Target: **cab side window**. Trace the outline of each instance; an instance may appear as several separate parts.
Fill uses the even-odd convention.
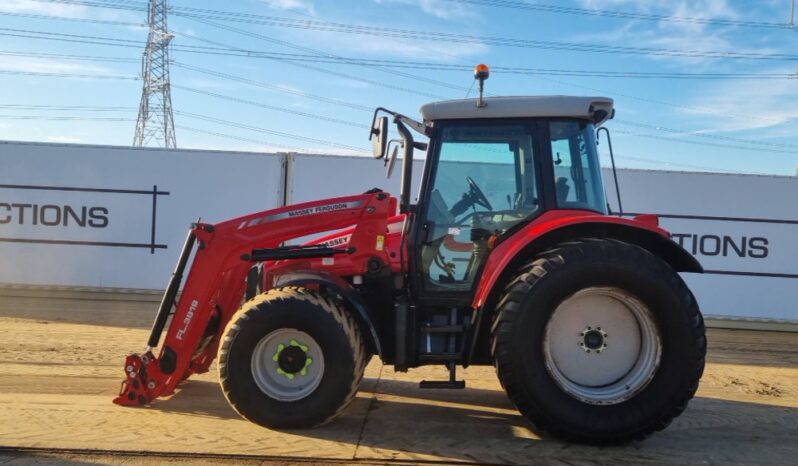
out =
[[[594,127],[590,124],[578,121],[554,121],[549,124],[554,171],[556,200],[559,208],[587,209],[602,212],[606,212],[606,200],[601,185],[601,176],[596,149]]]

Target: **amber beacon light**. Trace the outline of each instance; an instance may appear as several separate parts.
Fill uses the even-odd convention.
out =
[[[479,81],[479,97],[477,103],[477,107],[484,107],[487,105],[483,99],[484,81],[489,78],[490,72],[489,67],[484,64],[478,64],[474,70],[474,78]]]

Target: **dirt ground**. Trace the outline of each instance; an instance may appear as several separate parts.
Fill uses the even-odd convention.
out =
[[[322,428],[303,431],[268,431],[239,418],[222,397],[214,371],[188,380],[171,399],[158,400],[146,408],[122,408],[111,403],[123,377],[122,366],[125,354],[143,349],[156,304],[119,301],[41,299],[0,296],[0,448],[0,464],[242,464],[328,462],[382,463],[400,460],[505,464],[545,464],[592,465],[626,463],[639,464],[797,464],[798,445],[798,334],[710,329],[708,365],[698,393],[686,412],[667,429],[647,440],[621,447],[601,448],[578,446],[540,437],[507,400],[491,367],[473,367],[461,373],[469,386],[464,390],[421,390],[416,383],[424,378],[444,379],[444,368],[430,367],[403,374],[372,360],[357,398],[340,419]],[[162,456],[147,456],[147,452],[169,453]],[[181,456],[208,453],[215,457]]]

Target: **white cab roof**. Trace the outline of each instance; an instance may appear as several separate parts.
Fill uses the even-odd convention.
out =
[[[502,118],[549,117],[573,117],[593,120],[595,111],[605,110],[607,114],[595,122],[597,126],[613,116],[613,100],[605,97],[582,97],[557,95],[559,96],[513,96],[487,97],[483,100],[487,105],[483,107],[477,107],[477,98],[435,102],[423,105],[419,111],[425,121],[456,119]]]

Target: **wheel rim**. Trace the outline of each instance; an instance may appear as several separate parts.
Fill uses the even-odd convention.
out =
[[[251,360],[251,371],[256,384],[267,396],[280,401],[294,401],[302,399],[311,394],[319,385],[324,373],[324,358],[320,346],[311,336],[304,332],[294,329],[280,329],[272,332],[262,338],[254,349]]]
[[[547,370],[557,384],[568,394],[584,402],[592,404],[616,404],[631,398],[645,388],[654,376],[660,363],[661,341],[658,328],[651,312],[645,304],[627,292],[618,288],[592,287],[580,291],[565,300],[555,309],[546,326],[543,343],[543,350]]]

